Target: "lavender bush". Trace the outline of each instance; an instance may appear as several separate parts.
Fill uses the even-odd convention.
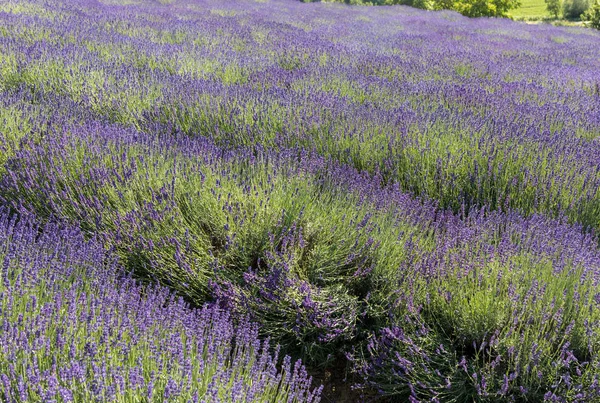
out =
[[[193,309],[164,288],[144,287],[125,277],[111,256],[96,242],[86,242],[79,230],[49,226],[41,229],[25,221],[14,222],[3,213],[0,219],[0,259],[2,263],[0,293],[1,320],[0,345],[0,398],[6,402],[55,401],[148,402],[184,401],[197,402],[264,402],[283,401],[294,402],[319,401],[319,390],[310,389],[311,381],[300,362],[293,363],[285,356],[281,370],[278,365],[278,352],[272,353],[269,343],[258,340],[256,326],[242,319],[236,326],[229,313],[214,306]]]
[[[417,217],[431,213],[406,195],[384,191],[377,181],[317,156],[312,156],[300,150],[259,154],[224,150],[207,141],[171,136],[156,140],[147,140],[139,133],[114,126],[89,124],[84,127],[62,128],[66,135],[56,135],[42,143],[20,151],[8,162],[9,172],[0,185],[1,201],[22,215],[34,214],[42,218],[58,218],[79,224],[87,233],[95,234],[116,251],[132,271],[169,286],[198,304],[208,299],[218,299],[227,306],[262,323],[261,331],[283,344],[300,349],[312,364],[333,359],[341,344],[353,341],[364,307],[381,241],[375,238],[371,209],[392,204],[398,212],[378,216],[380,236],[398,237],[399,227],[411,234],[419,228]],[[391,244],[385,248],[391,259],[400,258],[402,251]]]

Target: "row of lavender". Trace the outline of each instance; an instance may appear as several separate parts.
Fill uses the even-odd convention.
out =
[[[128,278],[109,253],[97,241],[85,241],[79,229],[62,229],[53,224],[41,229],[28,220],[17,221],[2,213],[0,217],[0,327],[0,399],[4,402],[93,402],[168,402],[278,402],[318,402],[319,391],[310,389],[311,380],[298,360],[294,365],[287,356],[279,368],[278,352],[273,354],[268,343],[259,341],[257,327],[244,320],[234,321],[228,313],[213,305],[194,310],[165,288],[145,287]]]
[[[598,168],[600,124],[599,33],[586,30],[524,25],[505,20],[469,20],[451,12],[425,13],[400,7],[352,8],[329,4],[304,4],[292,0],[275,2],[231,1],[171,2],[98,3],[80,0],[61,3],[32,0],[4,3],[0,9],[3,29],[0,41],[1,87],[9,92],[27,87],[38,93],[59,93],[88,108],[99,118],[151,130],[158,121],[187,134],[208,136],[227,146],[303,147],[382,176],[386,182],[399,183],[404,190],[438,200],[442,206],[458,211],[465,204],[551,215],[566,214],[570,220],[595,230],[600,224],[600,175]]]
[[[2,4],[0,68],[0,203],[24,219],[59,220],[78,225],[136,275],[168,286],[197,306],[215,299],[225,311],[260,324],[248,340],[255,347],[257,331],[318,370],[346,362],[360,388],[396,398],[447,401],[591,401],[600,397],[598,348],[600,255],[593,237],[582,230],[597,226],[597,88],[590,70],[595,66],[593,34],[488,21],[465,22],[454,14],[428,14],[395,8],[360,10],[290,3],[231,2],[107,7],[98,3],[71,2],[57,6],[35,1]],[[177,318],[193,314],[183,308],[155,336],[136,334],[152,346],[139,353],[144,368],[166,368],[154,398],[163,399],[171,374],[184,402],[198,386],[185,380],[201,371],[170,367],[183,360],[153,343],[183,332]],[[254,370],[229,359],[218,382],[223,400],[245,399],[238,384]],[[127,380],[118,350],[100,357],[86,352],[82,353],[95,374],[94,366]],[[256,371],[275,377],[256,399],[284,401],[273,358]],[[23,372],[8,369],[11,394],[17,397]],[[140,287],[126,282],[121,299],[138,298]],[[51,368],[46,381],[31,399],[35,400],[55,384]],[[300,374],[296,399],[308,396],[307,377]],[[221,322],[205,314],[197,326],[218,329]],[[85,293],[101,297],[117,286],[113,277],[108,286]],[[442,27],[456,43],[433,34],[432,27]],[[106,393],[123,390],[108,378]],[[530,62],[545,55],[546,71]],[[227,352],[233,338],[226,336],[218,342]],[[414,199],[414,193],[436,198],[434,202]],[[98,347],[111,337],[96,333]],[[143,373],[146,385],[153,380],[151,369]],[[566,215],[553,220],[536,212]],[[256,363],[258,351],[241,360]],[[128,391],[115,399],[135,401]],[[493,43],[501,35],[511,37],[502,44]],[[527,212],[529,219],[517,214],[511,207]],[[562,60],[550,63],[549,51]],[[70,327],[89,326],[76,319]],[[94,259],[90,267],[105,268]],[[15,343],[5,350],[17,354]]]
[[[171,134],[156,138],[132,129],[90,121],[83,125],[67,123],[45,135],[43,143],[26,142],[5,165],[6,172],[0,184],[0,201],[22,217],[33,216],[76,223],[87,233],[93,234],[137,275],[167,285],[196,305],[212,299],[238,317],[247,317],[259,324],[258,333],[282,345],[285,352],[301,358],[314,368],[338,365],[344,359],[363,389],[402,399],[508,401],[512,399],[588,401],[599,398],[600,255],[593,237],[583,234],[582,228],[536,215],[529,218],[477,209],[457,215],[419,201],[393,187],[385,186],[381,177],[373,177],[336,162],[299,149],[273,150],[225,150],[206,140]]]

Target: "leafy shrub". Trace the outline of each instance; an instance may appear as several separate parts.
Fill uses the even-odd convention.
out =
[[[469,17],[503,17],[507,16],[507,11],[516,8],[520,6],[520,0],[336,0],[339,2],[356,5],[406,5],[417,8],[435,10],[453,10]],[[311,2],[316,0],[301,0],[305,2]]]
[[[600,1],[596,0],[594,4],[590,7],[586,13],[585,13],[583,18],[586,20],[588,25],[593,28],[598,29],[600,30]]]
[[[570,19],[578,19],[588,10],[590,5],[589,0],[563,0],[563,17]]]
[[[517,0],[454,0],[449,8],[469,17],[503,17],[507,15],[507,11],[519,7],[521,1]],[[442,1],[439,5],[447,6],[447,1]],[[433,0],[435,6],[437,0]],[[441,9],[442,7],[435,7]]]
[[[561,10],[561,0],[545,0],[547,11],[556,18],[558,18],[560,14]]]

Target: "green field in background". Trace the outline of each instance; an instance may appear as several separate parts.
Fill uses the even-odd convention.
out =
[[[551,17],[546,8],[546,3],[542,0],[521,0],[521,6],[518,8],[510,11],[509,13],[512,17],[519,18],[529,18],[536,17],[540,18]]]

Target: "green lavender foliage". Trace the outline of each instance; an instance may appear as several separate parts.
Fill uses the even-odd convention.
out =
[[[317,166],[311,167],[309,157],[296,163],[278,159],[275,154],[253,159],[243,155],[222,161],[209,146],[188,144],[184,138],[181,145],[168,146],[170,140],[130,145],[124,138],[107,141],[105,126],[89,135],[76,127],[71,134],[51,145],[43,144],[31,150],[21,152],[19,158],[13,160],[13,181],[6,181],[1,197],[18,212],[23,207],[42,218],[58,217],[79,224],[87,233],[100,235],[106,245],[114,247],[125,263],[139,275],[162,282],[197,304],[216,296],[213,283],[230,283],[242,293],[256,294],[262,291],[245,281],[249,268],[260,270],[261,266],[288,265],[294,280],[314,286],[313,297],[321,304],[333,302],[343,321],[349,313],[349,327],[317,349],[318,329],[293,330],[297,313],[292,309],[286,314],[283,305],[276,308],[285,315],[274,321],[272,312],[264,312],[262,331],[275,340],[300,347],[309,362],[323,362],[335,357],[336,346],[357,336],[354,326],[358,312],[368,291],[372,268],[375,281],[385,286],[385,275],[392,275],[403,258],[403,239],[414,236],[421,226],[404,210],[373,215],[374,201],[364,200],[361,190],[338,184],[327,171],[336,165],[316,158]],[[302,289],[295,294],[288,289],[282,296],[292,306],[302,303]],[[421,242],[428,245],[430,237],[423,233]],[[382,306],[373,308],[381,315]],[[283,250],[282,243],[290,244]]]

